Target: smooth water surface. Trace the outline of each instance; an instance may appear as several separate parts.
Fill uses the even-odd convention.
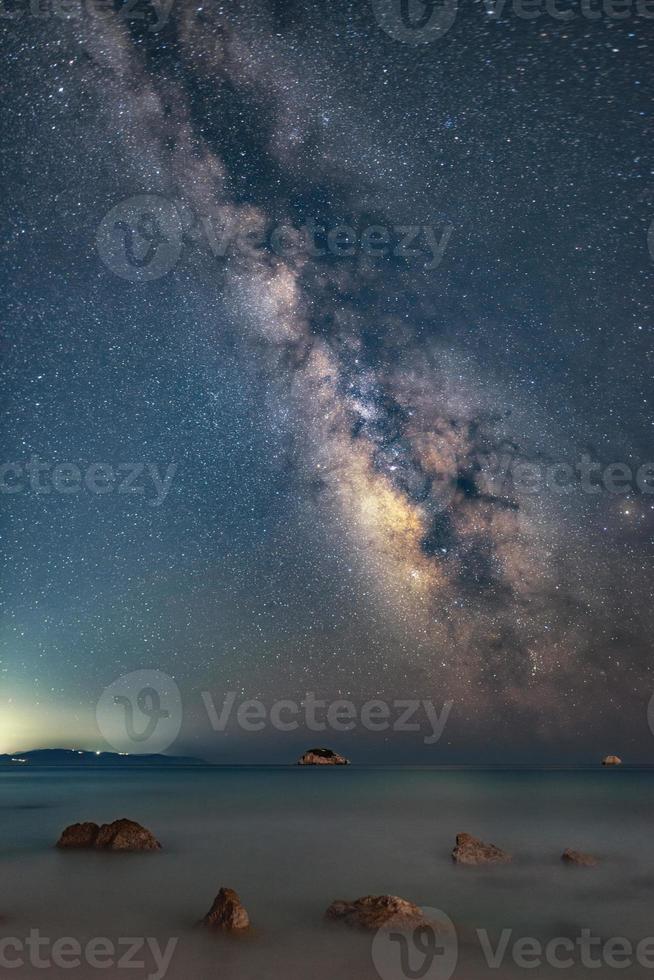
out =
[[[374,769],[338,769],[14,770],[0,771],[0,930],[3,937],[27,937],[32,928],[47,938],[74,937],[82,944],[95,937],[156,937],[163,948],[171,937],[178,940],[167,975],[171,980],[219,977],[223,980],[375,980],[379,975],[371,960],[371,936],[323,922],[324,911],[334,899],[389,893],[447,913],[458,927],[460,954],[455,977],[558,976],[653,975],[654,969],[518,969],[509,957],[501,969],[489,970],[481,956],[475,930],[484,927],[494,938],[506,928],[516,937],[577,936],[584,927],[603,937],[626,936],[635,942],[654,934],[654,853],[651,845],[654,804],[654,773],[647,771],[501,771]],[[163,844],[162,853],[135,855],[58,852],[53,846],[64,826],[82,820],[109,821],[125,815],[148,826]],[[194,928],[222,885],[237,889],[255,927],[248,938],[208,937]],[[468,831],[514,854],[511,866],[477,869],[454,866],[450,854],[457,831]],[[151,956],[145,953],[145,968],[44,969],[29,965],[1,973],[17,977],[144,977],[157,971]],[[591,870],[565,868],[559,858],[566,846],[592,852],[602,863]]]

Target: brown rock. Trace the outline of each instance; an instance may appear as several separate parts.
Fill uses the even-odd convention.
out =
[[[602,761],[602,766],[618,766],[622,764],[621,758],[615,755],[607,755]]]
[[[419,907],[408,901],[393,895],[366,896],[350,902],[340,900],[333,902],[326,912],[327,919],[343,921],[347,926],[370,930],[398,928],[414,928],[428,923]]]
[[[213,930],[230,931],[240,931],[248,928],[250,924],[249,915],[243,906],[237,893],[232,888],[221,888],[213,903],[212,907],[202,920],[201,925],[206,928]]]
[[[313,748],[304,753],[298,761],[298,765],[349,765],[349,760],[330,749],[324,748]]]
[[[161,850],[161,845],[154,837],[151,832],[138,823],[124,818],[108,824],[103,824],[100,828],[96,844],[96,848],[118,851],[146,851]]]
[[[64,829],[56,845],[59,848],[91,848],[95,846],[96,840],[100,829],[98,824],[91,822],[84,822],[71,825]]]
[[[487,844],[467,833],[458,833],[456,839],[456,845],[452,852],[452,857],[455,862],[468,865],[507,863],[512,860],[511,856],[493,844]]]
[[[582,867],[591,867],[597,865],[598,861],[593,855],[588,854],[571,849],[566,849],[561,856],[561,860],[565,863],[570,865],[574,865]]]
[[[161,849],[161,845],[148,830],[135,822],[124,818],[99,827],[96,823],[83,823],[70,826],[64,830],[57,844],[61,848],[89,848],[102,850],[123,851],[152,851]]]

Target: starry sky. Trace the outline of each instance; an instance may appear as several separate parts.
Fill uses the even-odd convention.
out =
[[[0,752],[47,746],[103,747],[95,722],[96,699],[119,675],[146,667],[167,672],[183,691],[185,719],[175,750],[222,761],[286,761],[307,744],[306,735],[212,733],[203,714],[201,691],[272,701],[279,698],[426,698],[454,703],[444,736],[436,747],[398,733],[330,735],[328,743],[364,761],[585,761],[613,750],[635,762],[654,760],[646,707],[654,690],[651,663],[654,496],[632,483],[624,494],[574,478],[563,490],[544,480],[536,491],[524,476],[585,459],[637,469],[654,461],[651,402],[654,252],[653,20],[640,15],[524,19],[508,3],[497,17],[476,0],[462,0],[450,29],[418,40],[399,38],[369,0],[187,2],[94,12],[90,2],[64,15],[56,4],[37,17],[27,3],[2,16],[4,140],[2,461],[43,460],[46,484],[59,464],[145,467],[134,492],[37,492],[25,479],[20,491],[1,493]],[[175,470],[165,499],[157,499],[150,467]],[[313,249],[299,245],[289,230],[317,226]],[[390,248],[363,248],[363,232],[373,227]],[[407,227],[417,229],[409,254],[399,246]],[[244,235],[225,244],[225,229]]]

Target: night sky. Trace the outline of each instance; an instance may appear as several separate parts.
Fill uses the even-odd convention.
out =
[[[0,646],[0,752],[47,746],[105,747],[95,724],[95,705],[103,689],[123,673],[150,667],[170,674],[183,692],[185,725],[173,750],[225,761],[290,761],[317,736],[210,732],[199,692],[273,701],[277,698],[427,698],[454,702],[445,735],[436,747],[402,734],[325,735],[322,741],[365,761],[592,761],[612,750],[633,762],[654,760],[646,709],[652,693],[654,479],[616,494],[597,473],[618,462],[636,472],[652,462],[652,377],[654,166],[654,20],[643,16],[585,18],[571,0],[574,19],[523,19],[508,2],[499,18],[466,0],[447,31],[404,41],[367,0],[223,3],[175,0],[169,15],[140,0],[140,17],[44,2],[42,17],[17,0],[2,17],[4,140],[2,461],[22,466],[38,457],[47,486],[57,465],[146,467],[130,491],[38,492],[19,470],[5,468],[0,507],[3,553]],[[301,246],[287,229],[317,226],[313,249]],[[162,500],[148,467],[174,473]],[[237,229],[258,247],[221,240],[225,228]],[[577,467],[584,457],[598,466],[585,484]],[[417,228],[409,255],[400,247],[407,225]],[[377,248],[361,245],[372,226]]]

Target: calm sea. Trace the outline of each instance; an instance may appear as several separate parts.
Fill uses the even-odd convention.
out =
[[[103,936],[115,944],[116,960],[126,953],[128,937],[156,939],[161,949],[176,938],[168,978],[239,980],[374,980],[381,976],[371,957],[371,937],[323,922],[324,911],[333,899],[390,893],[443,912],[456,924],[460,955],[453,975],[464,980],[479,977],[653,976],[654,970],[644,966],[586,968],[575,954],[573,966],[526,968],[515,963],[513,942],[527,936],[544,944],[553,937],[577,938],[585,928],[603,940],[622,936],[634,945],[654,933],[654,772],[645,770],[501,771],[411,769],[351,769],[270,769],[12,770],[0,772],[0,936],[24,941],[33,929],[50,942],[72,936],[84,950],[89,942]],[[120,855],[58,852],[53,846],[64,825],[81,820],[109,821],[125,815],[150,827],[165,848],[160,854]],[[25,961],[22,967],[0,969],[0,975],[19,977],[144,977],[158,974],[149,946],[132,956],[142,966],[118,966],[107,953],[104,969],[83,958],[80,967],[37,966],[19,946],[3,946],[7,960]],[[208,937],[194,928],[222,885],[237,889],[256,929],[247,939]],[[449,856],[457,831],[469,831],[514,853],[513,865],[476,870],[454,866]],[[562,867],[559,855],[567,846],[593,852],[602,862],[593,870]],[[511,929],[506,953],[499,969],[486,965],[478,931],[487,930],[492,947]],[[403,974],[413,980],[441,980],[447,976],[435,960]],[[389,963],[380,980],[404,980],[395,963]],[[47,962],[51,946],[42,945],[42,961]]]

